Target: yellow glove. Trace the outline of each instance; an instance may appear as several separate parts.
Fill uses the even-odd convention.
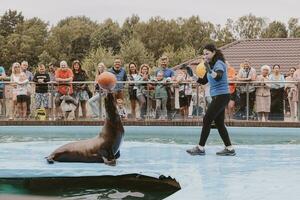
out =
[[[201,61],[196,68],[196,74],[199,78],[203,78],[205,76],[206,72],[206,68],[204,64],[204,61]]]

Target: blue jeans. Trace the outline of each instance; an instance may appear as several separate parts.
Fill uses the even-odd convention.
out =
[[[101,99],[100,99],[101,97],[99,93],[96,93],[95,95],[88,100],[88,102],[91,108],[91,110],[94,116],[101,117],[103,117],[99,115],[102,113],[102,106],[101,104],[101,108],[99,102]]]

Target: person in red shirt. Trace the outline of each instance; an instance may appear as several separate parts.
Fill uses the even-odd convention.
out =
[[[236,98],[236,87],[235,83],[230,83],[229,86],[230,100],[226,108],[226,114],[227,112],[226,118],[231,119],[233,117],[235,106]],[[236,72],[234,68],[227,62],[226,61],[228,72],[228,80],[231,81],[237,80],[236,79]]]
[[[72,70],[68,67],[68,65],[66,61],[61,61],[60,64],[60,68],[55,71],[55,81],[57,82],[58,86],[58,90],[56,94],[55,101],[55,107],[56,105],[55,112],[55,116],[61,118],[62,114],[61,104],[62,102],[62,98],[60,98],[64,95],[68,95],[72,96],[73,92],[73,88],[71,83],[73,80],[73,74]]]

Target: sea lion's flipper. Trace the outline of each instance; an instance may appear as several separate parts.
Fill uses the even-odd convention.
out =
[[[112,166],[115,166],[116,164],[116,159],[112,149],[108,149],[106,152],[106,155],[102,155],[104,156],[102,157],[105,164]]]
[[[120,151],[118,151],[115,155],[115,159],[118,159],[120,156]]]
[[[47,156],[49,157],[45,157],[46,160],[48,164],[54,164],[54,161],[52,156]]]
[[[102,156],[104,163],[105,164],[106,164],[110,166],[116,166],[116,159],[108,160],[107,158],[103,157]]]

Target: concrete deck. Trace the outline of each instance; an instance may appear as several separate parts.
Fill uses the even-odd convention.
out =
[[[166,144],[139,142],[125,142],[121,150],[121,156],[116,167],[110,167],[103,164],[69,163],[56,163],[53,165],[48,165],[43,158],[59,146],[67,142],[63,141],[37,142],[1,143],[0,148],[0,177],[40,177],[49,176],[53,177],[68,176],[122,175],[120,174],[138,173],[154,177],[162,175],[174,177],[180,184],[182,189],[168,198],[168,200],[194,199],[219,200],[241,200],[265,199],[276,200],[286,199],[293,200],[298,200],[300,195],[299,187],[300,173],[300,145],[241,145],[236,147],[237,152],[237,156],[233,157],[219,157],[215,155],[216,151],[221,149],[221,146],[208,146],[206,150],[207,156],[196,156],[192,157],[185,152],[186,149],[192,147],[191,145]]]

